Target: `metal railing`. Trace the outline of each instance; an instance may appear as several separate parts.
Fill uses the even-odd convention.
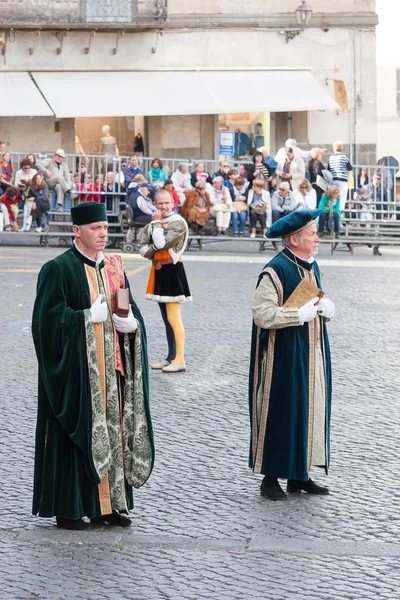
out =
[[[380,164],[375,165],[353,165],[354,190],[349,190],[346,206],[342,214],[342,218],[364,221],[385,220],[400,220],[400,203],[396,198],[396,178],[399,167]],[[116,157],[93,154],[67,154],[65,160],[70,171],[72,180],[75,174],[79,175],[79,185],[71,188],[77,202],[85,200],[94,195],[98,195],[108,199],[112,198],[112,206],[107,210],[110,215],[119,216],[121,205],[124,201],[125,191],[122,168],[123,163],[129,159],[129,155]],[[204,170],[211,175],[219,169],[219,160],[189,158],[168,158],[159,157],[170,176],[182,161],[187,163],[190,171],[194,171],[196,162],[203,162]],[[108,173],[112,173],[112,179],[113,191],[97,189],[89,191],[81,187],[81,176],[84,171],[86,176],[87,186],[95,183],[98,176],[105,181]],[[145,178],[150,170],[153,157],[138,156],[138,165],[142,170]],[[29,153],[12,151],[10,154],[15,173],[19,166],[21,160],[26,158]],[[54,151],[37,153],[35,157],[37,163],[54,155]],[[239,170],[240,165],[249,163],[245,161],[226,160],[230,167]],[[380,180],[380,185],[376,187],[378,176]],[[71,208],[68,201],[65,209]]]

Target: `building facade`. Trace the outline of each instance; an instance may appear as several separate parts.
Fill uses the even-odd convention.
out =
[[[307,0],[312,12],[310,24],[301,28],[295,18],[299,0],[260,0],[251,4],[246,0],[48,0],[0,0],[0,81],[9,101],[0,103],[0,136],[13,151],[48,151],[60,146],[72,153],[80,147],[86,154],[101,154],[102,129],[106,124],[117,141],[120,154],[129,155],[139,139],[143,139],[145,156],[218,158],[219,152],[219,132],[225,130],[240,132],[243,146],[235,148],[236,155],[247,155],[263,144],[275,153],[288,137],[296,138],[300,146],[331,147],[332,140],[341,139],[355,162],[376,162],[376,136],[375,28],[377,23],[374,0]]]

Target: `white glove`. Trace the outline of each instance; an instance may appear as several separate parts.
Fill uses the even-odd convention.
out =
[[[112,315],[112,319],[116,330],[120,333],[131,333],[135,332],[138,326],[138,322],[133,315],[131,307],[130,308],[128,317],[124,318],[120,317],[115,314]]]
[[[330,319],[334,317],[335,313],[335,304],[328,298],[323,297],[319,302],[317,307],[318,309],[318,314],[323,317]]]
[[[316,297],[298,309],[298,313],[300,325],[304,325],[305,322],[309,322],[314,320],[317,315],[318,311],[318,306],[315,306],[319,299],[320,298]]]
[[[102,301],[102,296],[100,293],[96,300],[92,305],[90,309],[92,317],[94,323],[101,323],[107,320],[107,303]]]

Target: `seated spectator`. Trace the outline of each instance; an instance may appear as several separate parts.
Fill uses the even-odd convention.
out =
[[[144,175],[143,169],[139,165],[139,158],[135,155],[130,155],[128,162],[125,167],[123,172],[124,178],[124,184],[127,188],[134,179],[137,175]]]
[[[134,222],[146,224],[151,222],[153,213],[156,209],[149,198],[150,190],[150,186],[146,183],[139,183],[137,190],[130,194],[129,198],[127,200],[127,204],[132,208],[133,212]]]
[[[79,168],[80,174],[80,184],[86,183],[85,182],[85,177],[87,173],[87,168],[85,163],[81,163]]]
[[[155,157],[151,162],[151,167],[147,175],[147,178],[150,184],[157,188],[162,187],[164,183],[168,178],[168,174],[161,160]]]
[[[119,173],[118,172],[116,181],[119,185],[122,191],[123,190],[124,191],[128,187],[125,183],[125,179],[124,172],[127,165],[127,161],[124,159],[121,160],[121,165]]]
[[[50,204],[48,196],[48,187],[42,176],[40,174],[36,174],[32,180],[30,194],[34,199],[32,211],[27,223],[27,231],[29,231],[32,221],[36,221],[37,225],[36,232],[41,234],[44,224],[43,219],[43,215],[47,214],[50,209]]]
[[[357,177],[357,188],[362,188],[368,186],[370,183],[369,178],[368,167],[359,168],[359,169]]]
[[[89,172],[85,174],[84,183],[79,184],[79,192],[80,192],[79,196],[80,202],[90,201],[89,198],[89,191],[92,184],[92,176]]]
[[[67,164],[64,162],[65,158],[65,153],[63,149],[60,148],[56,150],[54,157],[45,159],[38,164],[38,171],[43,173],[50,190],[54,190],[57,195],[57,204],[59,212],[63,210],[64,196],[66,194],[71,190],[72,184]]]
[[[165,190],[169,191],[173,198],[174,204],[174,210],[173,212],[177,214],[179,213],[179,200],[177,192],[174,188],[174,187],[173,183],[171,179],[167,179],[164,183],[164,184],[162,189],[167,189]]]
[[[22,159],[20,163],[20,169],[16,171],[14,183],[15,186],[19,191],[20,187],[20,181],[22,180],[27,181],[31,181],[33,177],[37,172],[36,170],[32,168],[31,162],[27,159]]]
[[[274,192],[272,196],[272,223],[276,222],[280,218],[296,210],[297,204],[296,199],[292,191],[290,191],[289,182],[281,182],[277,191]]]
[[[19,181],[20,202],[19,208],[23,208],[23,225],[21,231],[29,231],[32,221],[31,214],[33,206],[34,200],[34,196],[31,191],[32,187],[32,181],[22,180]]]
[[[248,182],[249,171],[252,169],[253,165],[251,164],[240,164],[239,169],[239,177],[243,178],[246,181],[244,182]]]
[[[251,230],[250,237],[255,239],[256,233],[257,221],[258,221],[262,229],[264,235],[267,229],[272,224],[271,211],[271,200],[270,193],[264,188],[265,180],[260,179],[253,180],[252,189],[248,192],[247,203],[249,211],[250,226]]]
[[[263,162],[268,168],[271,175],[275,175],[275,171],[278,164],[276,160],[270,155],[269,154],[267,148],[264,146],[256,149],[261,152],[263,156]]]
[[[298,190],[300,183],[305,177],[305,165],[303,160],[299,161],[295,161],[294,151],[292,147],[286,147],[284,159],[278,161],[278,165],[276,169],[276,173],[280,180],[283,181],[288,182],[291,190]]]
[[[254,179],[263,180],[265,189],[269,190],[272,177],[270,170],[268,166],[264,164],[263,160],[263,156],[261,152],[257,151],[253,157],[253,164],[248,170],[248,180],[251,185]]]
[[[192,189],[191,180],[188,163],[181,162],[176,170],[173,174],[171,178],[174,188],[178,194],[179,202],[180,206],[182,206],[186,198],[186,194]]]
[[[92,202],[101,203],[105,203],[104,193],[103,195],[101,192],[104,192],[104,178],[102,174],[98,174],[95,178],[95,182],[88,187],[88,191],[89,193],[87,201]]]
[[[228,172],[228,178],[225,182],[225,185],[229,190],[233,188],[235,180],[237,179],[238,175],[238,171],[235,169],[230,169]]]
[[[187,221],[192,233],[202,235],[203,226],[209,221],[210,199],[209,195],[206,189],[206,183],[202,181],[198,181],[195,185],[195,189],[190,191],[189,192],[183,205],[180,212],[181,216]]]
[[[299,189],[295,193],[295,197],[297,204],[297,209],[313,209],[317,208],[317,195],[311,184],[308,179],[303,179],[300,183]]]
[[[118,190],[118,184],[115,182],[114,184],[114,173],[110,170],[106,175],[106,182],[104,188],[105,194],[104,198],[106,205],[106,209],[108,213],[114,211],[114,207],[118,207],[117,197],[119,201],[119,197],[114,195]]]
[[[247,207],[248,185],[242,177],[237,177],[233,187],[230,191],[233,202],[231,209],[231,214],[233,233],[234,237],[240,236],[244,236],[247,214]]]
[[[13,187],[9,187],[4,194],[0,198],[1,205],[1,209],[3,214],[4,222],[6,231],[11,231],[10,219],[15,231],[20,231],[19,227],[16,220],[18,215],[19,209],[18,207],[19,203],[19,194],[17,189]]]
[[[195,188],[197,182],[207,183],[212,184],[212,180],[209,174],[204,169],[204,162],[198,161],[196,162],[195,163],[195,170],[191,175],[191,185]]]
[[[10,160],[10,153],[6,151],[0,158],[0,195],[3,194],[8,187],[12,186],[11,182],[13,174],[13,166]]]
[[[370,203],[374,204],[375,210],[375,219],[380,220],[385,220],[389,219],[389,204],[388,200],[387,191],[381,184],[381,174],[382,173],[378,172],[373,175],[372,182],[370,186],[368,186],[369,198]]]
[[[32,167],[33,168],[37,170],[37,163],[35,155],[33,153],[29,153],[26,157],[31,163]]]
[[[210,210],[210,214],[215,218],[219,233],[223,235],[227,232],[230,224],[232,199],[229,189],[224,184],[224,179],[221,177],[215,177],[213,180],[213,186],[209,194],[211,207]]]
[[[340,208],[340,198],[339,196],[340,192],[338,186],[329,186],[327,193],[322,196],[320,201],[319,208],[321,211],[319,218],[319,222],[318,235],[323,238],[325,227],[329,233],[335,232],[335,238],[339,238],[340,216],[341,213]]]
[[[71,189],[70,195],[72,200],[76,200],[79,196],[80,177],[80,173],[75,173],[72,178],[73,182]]]
[[[216,177],[222,177],[225,182],[228,178],[228,172],[230,168],[229,164],[224,160],[219,162],[219,170],[217,171],[213,174],[213,179]]]

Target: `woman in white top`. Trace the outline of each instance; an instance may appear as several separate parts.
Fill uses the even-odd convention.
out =
[[[213,179],[213,185],[210,191],[210,201],[211,205],[210,214],[216,219],[216,223],[220,234],[225,235],[229,227],[231,216],[231,212],[232,198],[229,189],[224,185],[224,181],[222,177],[218,176]]]
[[[300,183],[299,189],[295,192],[295,196],[297,204],[297,209],[314,209],[318,208],[317,203],[317,195],[315,190],[307,179],[303,179]]]
[[[21,180],[31,181],[33,177],[37,172],[37,170],[33,168],[30,160],[26,158],[21,161],[20,165],[20,169],[16,172],[15,177],[14,184],[17,189],[19,189],[19,184]]]

